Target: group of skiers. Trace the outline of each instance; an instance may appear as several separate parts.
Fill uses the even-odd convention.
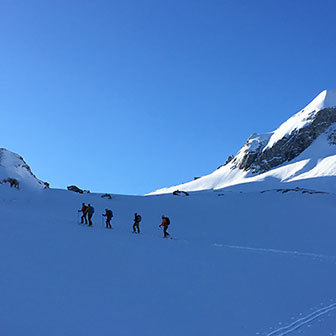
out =
[[[81,224],[85,224],[84,223],[89,225],[87,226],[92,226],[92,217],[95,211],[93,206],[90,204],[86,205],[85,203],[82,203],[82,206],[80,210],[78,210],[78,213],[82,212],[81,220]],[[167,231],[170,224],[170,220],[167,216],[162,216],[162,221],[159,227],[163,227],[164,238],[166,238],[170,236],[170,235]],[[140,223],[142,219],[141,215],[135,212],[134,216],[133,233],[140,233]],[[112,229],[111,223],[112,217],[113,219],[113,214],[112,210],[108,209],[105,209],[105,213],[101,215],[105,217],[106,217],[105,224],[106,222],[106,228],[108,229]]]

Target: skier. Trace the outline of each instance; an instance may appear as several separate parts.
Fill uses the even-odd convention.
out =
[[[133,232],[133,233],[140,233],[140,230],[139,225],[142,219],[140,214],[135,213],[134,216]],[[137,232],[136,231],[137,228]]]
[[[112,229],[111,223],[110,222],[113,216],[113,214],[112,210],[106,209],[105,210],[105,214],[101,215],[105,217],[106,217],[106,228],[110,228]]]
[[[94,207],[89,204],[88,205],[88,210],[87,208],[88,217],[89,225],[87,226],[92,226],[92,221],[91,219],[94,213]]]
[[[164,238],[169,237],[170,235],[167,231],[168,227],[170,223],[170,219],[168,217],[162,216],[162,223],[158,226],[161,227],[161,226],[165,229],[163,230],[164,232]]]
[[[82,225],[85,219],[85,224],[87,224],[87,213],[88,207],[84,204],[86,203],[82,203],[82,207],[79,211],[78,209],[78,212],[82,212],[81,221],[81,223]]]

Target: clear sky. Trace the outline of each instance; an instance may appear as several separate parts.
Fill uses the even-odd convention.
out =
[[[180,183],[211,172],[225,162],[228,155],[236,153],[252,132],[264,133],[274,129],[305,105],[324,89],[336,89],[336,1],[284,0],[228,0],[121,0],[0,0],[0,146],[21,154],[38,177],[51,183],[52,187],[64,188],[71,183],[92,191],[117,193],[140,194],[162,187]]]

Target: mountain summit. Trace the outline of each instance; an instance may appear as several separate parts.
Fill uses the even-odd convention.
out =
[[[274,131],[266,134],[252,134],[237,154],[213,173],[188,183],[158,190],[152,194],[169,193],[176,190],[191,191],[226,188],[231,186],[244,184],[244,188],[251,188],[262,189],[272,187],[280,187],[283,183],[287,183],[309,187],[318,187],[324,190],[336,189],[330,182],[330,178],[336,178],[336,90],[325,90],[304,108],[290,118]],[[248,182],[256,182],[251,184]]]
[[[26,189],[39,189],[44,188],[49,186],[47,182],[43,182],[36,177],[32,172],[30,168],[21,156],[8,150],[4,148],[0,148],[0,184],[4,185],[8,184],[12,187],[19,189],[23,188]]]

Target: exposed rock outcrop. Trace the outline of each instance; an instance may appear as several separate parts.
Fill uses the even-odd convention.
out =
[[[177,190],[173,192],[173,195],[178,196],[189,196],[189,193],[184,191]]]
[[[254,140],[257,135],[253,134],[248,140],[238,155],[232,160],[233,168],[238,168],[246,171],[250,170],[254,173],[261,173],[271,169],[285,162],[293,159],[309,147],[316,138],[324,132],[334,123],[336,123],[336,108],[325,108],[316,113],[308,125],[300,129],[294,131],[290,134],[282,138],[269,148],[264,147],[269,139],[266,138],[260,141],[259,144],[251,149],[249,147],[251,140]],[[330,143],[336,143],[336,135],[334,131],[333,133],[329,135]]]
[[[19,189],[19,181],[17,179],[13,178],[9,178],[5,179],[4,178],[1,182],[0,180],[0,184],[2,184],[9,183],[11,188],[13,187],[17,189]]]
[[[67,189],[70,191],[76,192],[82,194],[84,193],[84,191],[76,186],[74,185],[70,185],[72,186],[68,186]]]

